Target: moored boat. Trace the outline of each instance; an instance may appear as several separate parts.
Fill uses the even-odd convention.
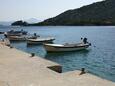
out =
[[[11,30],[7,32],[4,32],[4,36],[10,40],[11,41],[25,41],[27,38],[27,31],[24,31],[23,29],[19,31]]]
[[[27,31],[24,31],[23,29],[19,31],[11,30],[7,32],[6,33],[7,36],[16,36],[27,35]]]
[[[50,37],[44,38],[39,37],[37,38],[33,39],[35,38],[31,39],[27,39],[27,45],[34,45],[46,43],[52,43],[54,41],[52,40],[56,40],[52,37]]]
[[[4,34],[5,33],[0,31],[0,34]]]
[[[84,43],[71,44],[65,43],[67,44],[44,44],[44,46],[47,52],[61,52],[72,51],[83,50],[88,48],[91,44],[89,43],[84,44]]]
[[[8,39],[11,41],[26,41],[27,39],[27,37],[25,36],[8,36]]]

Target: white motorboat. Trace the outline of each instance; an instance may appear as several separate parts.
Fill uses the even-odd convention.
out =
[[[44,46],[47,52],[60,52],[73,51],[82,50],[87,48],[92,44],[90,43],[83,44],[85,43],[70,44],[66,43],[67,44],[44,44]]]
[[[52,37],[50,37],[44,38],[39,37],[37,38],[33,39],[35,38],[29,39],[27,39],[27,45],[33,45],[46,43],[52,43],[54,41],[52,40],[56,40]]]

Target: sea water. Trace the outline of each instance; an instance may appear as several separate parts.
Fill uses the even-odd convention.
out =
[[[27,46],[26,42],[12,42],[12,45],[19,49],[29,53],[34,53],[39,56],[45,59],[47,59],[58,63],[62,65],[63,69],[63,72],[66,72],[76,70],[80,70],[81,68],[85,68],[88,72],[96,75],[102,78],[104,78],[115,82],[115,26],[47,26],[29,27],[13,27],[9,26],[11,27],[0,27],[0,31],[7,31],[13,28],[13,29],[20,30],[22,29],[28,31],[28,33],[32,33],[30,34],[36,33],[42,37],[47,37],[51,36],[55,38],[54,44],[55,43],[63,44],[66,43],[77,43],[81,41],[80,38],[87,37],[89,42],[93,45],[86,50],[70,52],[56,53],[47,53],[42,45],[32,46]],[[3,38],[3,35],[1,35],[0,38]]]

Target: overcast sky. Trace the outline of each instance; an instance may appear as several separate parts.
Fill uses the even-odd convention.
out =
[[[8,21],[17,20],[24,19],[35,18],[39,20],[43,20],[48,18],[53,17],[67,10],[72,9],[78,8],[82,6],[90,4],[96,2],[101,1],[103,0],[0,0],[0,21]]]

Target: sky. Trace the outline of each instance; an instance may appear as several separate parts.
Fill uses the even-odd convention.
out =
[[[35,18],[39,20],[42,20],[53,17],[65,11],[70,9],[74,9],[82,7],[82,6],[90,4],[96,2],[101,1],[103,0],[0,0],[0,21],[8,21],[23,20],[33,18]]]

